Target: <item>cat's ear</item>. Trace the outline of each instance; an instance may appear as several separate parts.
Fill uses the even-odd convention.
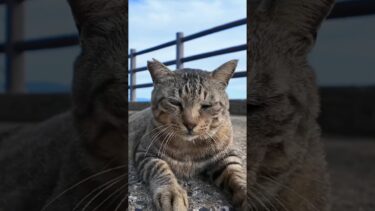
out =
[[[301,30],[317,31],[322,21],[324,20],[331,10],[336,0],[283,0],[285,1],[277,0],[252,0],[252,1],[257,13],[263,13],[267,14],[276,21],[289,25],[288,27],[298,28]]]
[[[255,12],[260,16],[263,16],[262,20],[266,19],[278,25],[284,29],[290,31],[289,35],[291,36],[291,39],[298,40],[307,47],[311,47],[315,41],[317,33],[323,20],[327,17],[333,6],[336,0],[264,0],[260,1],[252,0],[256,3],[252,3],[257,7]]]
[[[284,21],[290,24],[290,26],[302,31],[303,30],[307,30],[305,32],[316,33],[321,24],[331,10],[336,0],[288,0],[290,1],[275,1],[279,2],[277,6],[277,13],[279,13],[280,21]]]
[[[152,78],[153,82],[155,83],[161,79],[166,77],[172,75],[172,71],[167,68],[169,67],[167,67],[163,64],[157,60],[155,59],[152,60],[154,61],[149,61],[147,62],[147,66]]]
[[[98,0],[68,0],[76,25],[80,34],[82,29],[86,25],[94,25],[98,20],[103,19],[109,16],[114,14],[114,10],[115,11],[127,12],[127,4],[122,0],[112,0],[108,1]]]
[[[229,81],[233,74],[237,66],[238,62],[238,60],[232,60],[225,63],[216,69],[212,72],[212,77],[216,80],[220,81],[222,83],[226,86],[227,86]]]

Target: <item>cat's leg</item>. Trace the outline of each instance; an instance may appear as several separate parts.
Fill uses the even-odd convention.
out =
[[[144,182],[148,183],[152,194],[152,198],[155,206],[157,210],[164,211],[186,211],[188,207],[188,203],[187,194],[185,190],[179,185],[177,179],[167,163],[157,157],[151,156],[143,156],[143,152],[138,152],[135,159],[136,163],[136,167],[140,175]]]
[[[205,172],[210,178],[215,185],[227,191],[231,194],[231,199],[233,204],[237,210],[246,211],[248,210],[247,201],[246,172],[242,164],[242,161],[240,157],[237,152],[233,150],[229,153],[228,153],[221,159],[213,165]]]

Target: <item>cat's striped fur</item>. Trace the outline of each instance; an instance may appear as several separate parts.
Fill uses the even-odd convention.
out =
[[[178,183],[178,177],[189,178],[198,174],[203,174],[209,177],[214,184],[226,190],[231,194],[234,205],[240,210],[246,210],[246,175],[239,155],[232,147],[233,137],[232,127],[229,114],[229,102],[225,90],[226,86],[236,67],[236,61],[230,61],[223,65],[213,72],[209,72],[192,69],[185,69],[173,71],[169,70],[156,60],[147,64],[152,76],[155,87],[152,94],[152,107],[130,116],[129,127],[132,158],[141,178],[148,183],[157,210],[185,210],[189,207],[186,192]]]

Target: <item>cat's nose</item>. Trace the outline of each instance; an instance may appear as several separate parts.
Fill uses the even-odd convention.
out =
[[[185,122],[184,124],[187,129],[189,134],[192,134],[193,130],[197,125],[196,123],[192,122]]]

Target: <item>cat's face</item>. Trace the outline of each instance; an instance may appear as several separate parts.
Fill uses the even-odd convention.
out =
[[[225,89],[229,80],[233,73],[236,66],[237,61],[232,61],[225,64],[213,72],[209,72],[193,69],[185,69],[174,71],[169,70],[159,62],[155,61],[148,64],[154,83],[154,89],[152,93],[152,106],[154,117],[157,123],[173,130],[173,132],[184,140],[191,141],[198,138],[214,135],[217,130],[221,125],[223,121],[227,120],[228,115],[229,103]]]

